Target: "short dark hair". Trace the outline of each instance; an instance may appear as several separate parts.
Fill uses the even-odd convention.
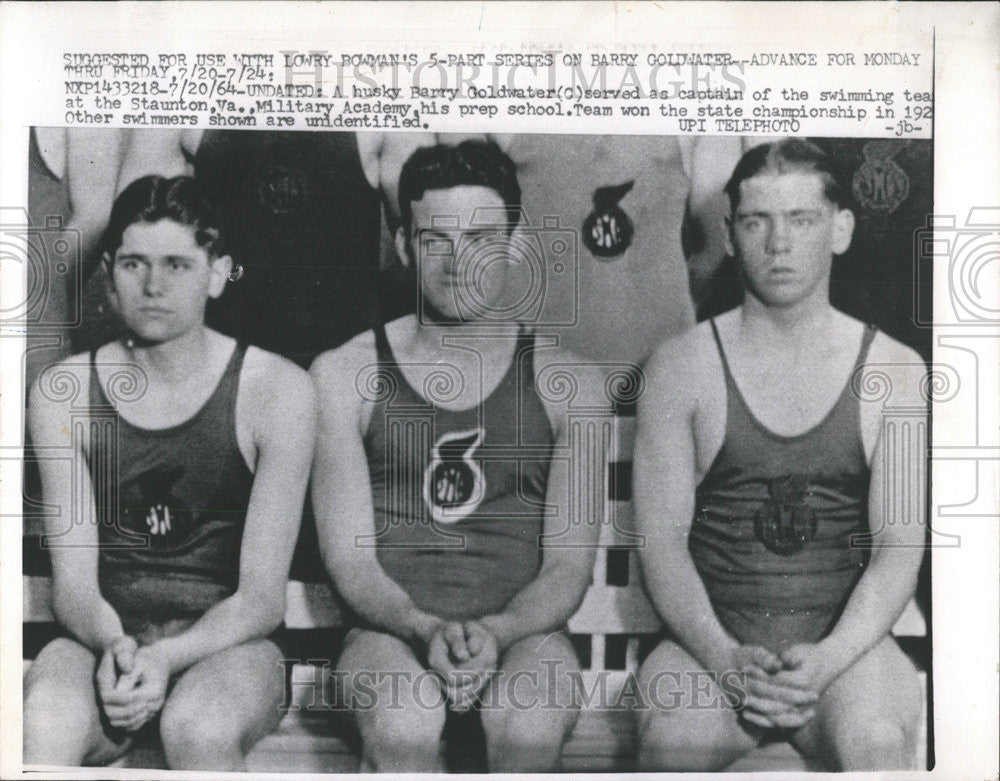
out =
[[[195,242],[206,251],[210,258],[224,254],[222,223],[218,209],[194,177],[180,176],[169,179],[161,176],[146,176],[133,181],[119,195],[114,202],[108,224],[102,239],[102,250],[112,259],[122,243],[124,231],[134,223],[153,223],[166,219],[194,228]]]
[[[736,211],[740,201],[740,186],[744,181],[764,172],[779,174],[801,171],[815,173],[821,177],[824,197],[840,209],[849,208],[849,200],[839,181],[838,172],[831,158],[816,144],[805,139],[789,138],[780,141],[761,145],[748,150],[739,161],[724,189],[729,198],[732,212]]]
[[[412,203],[421,200],[425,192],[463,186],[482,186],[495,190],[502,199],[508,212],[508,228],[512,231],[520,219],[521,193],[514,162],[493,141],[467,140],[455,145],[440,144],[417,149],[402,167],[398,193],[402,223],[408,233],[412,223]]]

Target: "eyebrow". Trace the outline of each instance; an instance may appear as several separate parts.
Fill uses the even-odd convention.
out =
[[[815,208],[800,208],[784,211],[764,211],[760,210],[750,211],[742,211],[738,209],[736,215],[737,219],[741,219],[749,217],[769,217],[778,214],[794,217],[795,216],[821,214],[823,209]]]
[[[139,252],[134,252],[130,253],[118,255],[114,258],[115,263],[127,260],[133,260],[137,261],[148,262],[151,257]],[[184,254],[172,254],[161,257],[168,262],[173,261],[180,261],[192,263],[196,260],[192,257]]]

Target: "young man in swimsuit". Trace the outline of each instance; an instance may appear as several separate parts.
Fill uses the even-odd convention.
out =
[[[882,375],[888,377],[893,408],[909,410],[912,432],[924,425],[926,402],[918,393],[923,366],[916,352],[830,307],[828,293],[832,259],[850,245],[855,221],[823,152],[807,141],[787,140],[754,148],[743,156],[728,184],[730,251],[740,262],[746,291],[743,305],[658,348],[647,368],[648,389],[640,404],[635,462],[637,518],[648,543],[640,552],[648,593],[672,634],[643,663],[641,684],[654,687],[659,672],[746,676],[727,692],[716,678],[710,692],[693,691],[681,707],[640,712],[640,766],[647,769],[708,770],[723,768],[756,746],[768,730],[781,729],[801,751],[847,771],[913,767],[921,703],[916,673],[889,632],[914,592],[925,533],[922,517],[925,454],[899,448],[885,422],[888,406],[862,392]]]
[[[513,162],[492,142],[467,141],[418,149],[403,166],[399,186],[402,220],[396,243],[402,261],[417,264],[422,299],[419,313],[405,316],[318,357],[312,368],[320,404],[320,431],[313,480],[313,498],[322,553],[337,588],[362,621],[348,636],[338,666],[361,733],[364,769],[384,771],[434,771],[443,768],[439,750],[447,708],[464,710],[479,699],[491,771],[548,770],[558,767],[561,747],[577,718],[571,690],[577,660],[564,630],[589,584],[601,520],[590,509],[602,506],[605,464],[602,442],[585,447],[580,432],[610,422],[602,374],[518,323],[505,296],[512,248],[523,245],[517,235],[520,195]]]
[[[313,451],[315,408],[309,375],[285,359],[238,343],[204,326],[205,303],[221,294],[233,264],[223,248],[217,213],[192,178],[147,177],[130,184],[116,200],[105,237],[105,256],[115,305],[128,329],[127,335],[88,354],[75,355],[43,373],[32,392],[29,426],[39,452],[73,450],[74,473],[58,460],[41,460],[44,499],[60,512],[45,519],[53,570],[53,612],[65,635],[43,648],[26,676],[24,698],[24,760],[31,764],[70,765],[104,763],[123,753],[144,723],[157,720],[168,766],[175,769],[240,770],[247,750],[277,724],[284,689],[279,648],[267,637],[282,622],[286,583]]]

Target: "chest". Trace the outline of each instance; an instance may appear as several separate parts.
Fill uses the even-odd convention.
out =
[[[156,387],[149,384],[137,400],[118,400],[116,404],[120,415],[128,422],[141,428],[150,429],[161,429],[176,426],[190,419],[207,403],[214,390],[213,386],[195,382],[186,382],[179,386],[173,387]],[[109,389],[105,386],[106,394]]]
[[[405,360],[398,360],[396,368],[404,381],[419,399],[443,410],[454,412],[473,410],[496,395],[514,390],[517,372],[513,351],[492,351],[468,349],[444,349],[434,352],[417,353]]]
[[[752,414],[767,429],[782,436],[796,436],[812,429],[828,415],[850,383],[857,352],[855,344],[820,348],[805,346],[792,350],[750,354],[737,351],[730,357],[730,367],[737,386]]]

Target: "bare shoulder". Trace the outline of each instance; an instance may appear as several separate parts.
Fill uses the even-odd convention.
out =
[[[876,334],[873,340],[866,363],[876,363],[884,360],[897,362],[907,365],[926,367],[923,359],[916,350],[893,338],[880,330]]]
[[[90,366],[90,353],[79,353],[47,366],[40,372],[29,392],[29,408],[44,407],[49,408],[85,404],[87,400]]]
[[[653,352],[645,366],[645,378],[650,384],[681,392],[685,395],[697,396],[704,390],[706,385],[720,375],[721,367],[710,323],[706,321],[698,324],[691,330],[665,340]]]
[[[562,368],[571,373],[580,380],[590,383],[600,383],[609,369],[610,365],[588,360],[569,349],[562,347],[551,347],[533,350],[533,364],[536,372],[547,371]]]
[[[374,332],[369,330],[356,336],[341,346],[323,353],[316,358],[310,368],[310,374],[317,396],[321,425],[340,427],[354,424],[359,432],[364,430],[372,408],[370,404],[366,407],[366,402],[374,402],[382,397],[387,387],[387,380],[379,366]]]
[[[34,443],[64,446],[68,443],[67,435],[71,427],[72,410],[86,407],[89,403],[89,385],[90,363],[89,353],[71,356],[59,362],[50,365],[40,372],[30,390],[27,412],[27,425]],[[87,435],[85,427],[83,439],[77,445],[84,447]]]
[[[860,395],[863,401],[877,401],[890,406],[911,406],[923,404],[927,390],[927,364],[916,350],[880,331],[874,337],[860,377],[856,378]]]
[[[241,392],[245,393],[252,409],[278,411],[287,414],[310,414],[315,404],[312,384],[307,373],[293,362],[279,355],[252,346],[247,349],[240,380]]]
[[[614,388],[620,384],[629,382],[627,367],[623,365],[609,364],[588,360],[568,349],[560,347],[548,349],[538,349],[533,352],[533,363],[539,395],[550,409],[563,409],[564,405],[593,408],[612,407]]]
[[[315,358],[308,372],[318,389],[340,386],[346,380],[354,376],[366,367],[377,363],[377,356],[374,331],[368,330],[354,337],[339,347],[323,352]]]

